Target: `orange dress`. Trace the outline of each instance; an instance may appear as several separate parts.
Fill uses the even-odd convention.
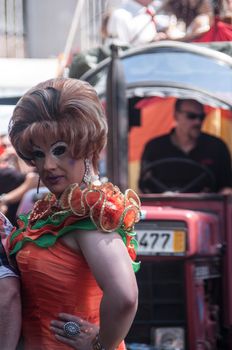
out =
[[[44,200],[37,202],[30,216],[20,216],[19,222],[19,229],[11,234],[9,245],[10,256],[16,254],[17,265],[21,274],[23,317],[23,328],[24,350],[67,350],[72,348],[56,340],[50,329],[51,320],[57,319],[60,312],[74,314],[92,323],[99,324],[99,309],[102,296],[102,292],[97,283],[83,255],[72,250],[59,238],[66,233],[77,229],[78,235],[78,224],[80,229],[95,229],[98,223],[93,220],[96,215],[92,212],[92,222],[89,218],[89,207],[82,216],[77,217],[77,206],[80,202],[75,192],[75,201],[69,193],[68,198],[73,200],[71,204],[75,204],[75,213],[69,210],[64,196],[65,208],[58,205],[53,196],[49,195]],[[125,234],[123,238],[128,248],[129,253],[134,259],[133,233],[130,237]],[[123,341],[117,349],[126,349]],[[136,221],[127,218],[127,224]],[[138,208],[135,204],[134,213],[138,213]],[[102,220],[107,226],[108,220]],[[122,223],[120,221],[119,232]],[[107,218],[110,218],[107,211]],[[109,225],[106,230],[109,232]],[[104,207],[108,207],[105,202]]]
[[[68,350],[70,347],[59,342],[54,336],[50,329],[50,324],[51,320],[56,319],[60,312],[70,313],[78,316],[92,323],[99,324],[99,307],[102,296],[102,292],[98,286],[85,260],[81,254],[76,254],[58,240],[55,245],[46,249],[40,248],[33,244],[27,244],[17,255],[17,261],[19,269],[21,273],[22,285],[23,319],[23,328],[24,344],[25,350]],[[120,344],[119,350],[125,349],[124,344]]]

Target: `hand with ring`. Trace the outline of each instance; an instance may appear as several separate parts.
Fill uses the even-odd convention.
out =
[[[70,346],[74,349],[81,350],[90,350],[92,342],[99,330],[98,326],[82,319],[82,318],[72,315],[64,313],[61,313],[58,320],[51,321],[51,331],[55,334],[55,338],[59,341]]]

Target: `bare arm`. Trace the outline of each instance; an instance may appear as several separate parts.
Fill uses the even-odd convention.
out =
[[[117,233],[111,234],[95,232],[94,234],[84,232],[79,238],[79,243],[82,251],[99,285],[103,291],[103,296],[100,309],[100,324],[99,339],[105,349],[110,350],[115,349],[128,333],[134,318],[137,308],[137,302],[138,294],[137,285],[131,262],[126,247]]]
[[[1,350],[15,350],[19,339],[21,328],[21,307],[19,286],[19,282],[18,278],[14,277],[8,277],[0,279],[0,296],[1,294],[0,303],[0,338]]]
[[[16,203],[21,200],[21,199],[26,192],[31,189],[36,187],[38,182],[38,174],[31,172],[29,172],[26,176],[25,181],[19,186],[13,190],[7,193],[0,199],[1,205],[6,205]]]
[[[167,30],[167,35],[165,39],[172,40],[176,40],[185,42],[189,42],[196,39],[208,31],[209,31],[210,27],[212,24],[212,19],[210,14],[200,14],[194,18],[192,22],[188,28],[186,33],[184,35],[176,36],[175,30],[174,33],[175,33],[173,37],[172,27]]]
[[[94,249],[94,245],[87,253],[87,259],[92,269],[99,284],[103,290],[103,298],[101,303],[100,316],[100,328],[99,337],[105,348],[110,350],[115,348],[126,336],[132,324],[137,308],[137,302],[138,294],[137,285],[131,262],[126,248],[120,237],[116,234],[111,235],[115,237],[110,238],[110,235],[105,234],[101,234],[97,239],[98,252]],[[86,250],[85,245],[82,249]],[[104,257],[99,260],[99,257]]]

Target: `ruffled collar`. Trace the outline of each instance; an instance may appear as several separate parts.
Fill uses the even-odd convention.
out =
[[[111,183],[96,185],[90,185],[83,190],[76,184],[69,186],[57,201],[54,195],[50,193],[46,195],[44,199],[37,201],[29,215],[20,215],[18,221],[18,229],[14,229],[9,237],[8,246],[10,256],[14,256],[17,252],[23,248],[25,244],[30,242],[44,248],[54,245],[58,238],[66,234],[77,230],[93,230],[97,228],[104,232],[108,232],[117,231],[121,236],[131,258],[134,271],[138,271],[140,263],[135,261],[136,257],[137,243],[135,238],[134,225],[140,218],[140,200],[134,191],[130,190],[126,190],[124,194],[120,192],[119,188]]]
[[[49,217],[53,219],[65,213],[76,216],[80,219],[90,217],[97,228],[105,232],[111,232],[119,228],[121,228],[129,232],[133,230],[134,224],[140,219],[140,200],[136,193],[130,189],[126,190],[124,194],[120,191],[118,187],[109,182],[103,184],[99,183],[98,185],[92,184],[85,189],[81,189],[78,184],[72,184],[65,190],[58,200],[53,193],[49,193],[42,199],[36,202],[29,217],[29,227],[33,226],[38,220],[45,219]]]

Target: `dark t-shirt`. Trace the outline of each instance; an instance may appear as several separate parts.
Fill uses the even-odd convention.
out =
[[[188,188],[187,184],[201,177],[200,181],[196,181],[196,185],[193,184],[190,189],[182,192],[197,192],[204,191],[217,192],[224,187],[230,187],[232,184],[231,157],[228,149],[224,142],[218,138],[204,133],[200,135],[197,146],[188,153],[184,152],[171,142],[171,133],[170,133],[154,139],[147,143],[142,156],[140,177],[139,182],[139,186],[142,192],[149,193],[159,193],[168,190],[178,190],[184,187]],[[148,165],[155,161],[160,161],[169,158],[177,158],[169,164],[161,164],[149,172],[144,172]],[[166,189],[158,188],[151,179],[152,176],[168,186]],[[206,168],[206,174],[202,177],[202,170],[196,166],[189,164],[192,160]],[[186,164],[182,162],[178,162],[178,159],[186,160]]]
[[[18,171],[13,168],[7,167],[5,168],[0,168],[0,195],[6,193],[7,193],[16,188],[24,182],[25,176]],[[7,217],[13,225],[16,225],[16,213],[18,206],[19,203],[14,203],[16,204],[11,204],[8,206],[8,210],[6,214]]]

